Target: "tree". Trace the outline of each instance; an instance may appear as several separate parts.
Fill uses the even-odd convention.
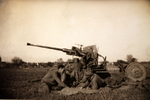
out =
[[[52,67],[54,64],[55,63],[49,62],[46,64],[50,67]]]
[[[11,60],[15,67],[17,67],[21,66],[24,62],[21,58],[17,57],[13,57],[15,58],[11,58],[13,59]]]
[[[135,62],[137,62],[138,59],[133,57],[130,53],[128,56],[127,54],[127,58],[126,58],[128,63]]]

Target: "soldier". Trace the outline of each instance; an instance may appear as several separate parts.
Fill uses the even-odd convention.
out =
[[[72,67],[71,77],[75,79],[73,85],[74,86],[76,86],[82,78],[84,74],[84,72],[83,65],[81,64],[79,59],[78,58],[74,58],[73,60],[74,64],[73,62]]]
[[[65,79],[65,70],[64,72],[65,67],[64,69],[65,66],[61,65],[59,65],[57,69],[52,69],[48,71],[48,72],[42,79],[40,88],[38,92],[43,92],[45,94],[49,93],[52,88],[53,90],[55,86],[56,88],[54,89],[62,89],[64,87],[69,87],[64,83]]]
[[[91,67],[89,67],[85,70],[84,75],[81,81],[80,80],[80,84],[76,87],[84,88],[89,87],[92,89],[98,89],[104,85],[105,84],[103,79],[99,76],[97,74],[93,73],[93,68]]]

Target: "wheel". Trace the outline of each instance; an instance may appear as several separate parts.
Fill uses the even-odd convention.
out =
[[[146,76],[146,70],[144,66],[136,62],[133,62],[129,64],[125,70],[125,74],[127,78],[135,82],[139,81],[140,83],[140,81],[145,80]]]

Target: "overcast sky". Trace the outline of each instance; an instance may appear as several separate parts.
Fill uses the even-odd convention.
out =
[[[99,54],[106,56],[108,61],[115,61],[119,59],[126,60],[126,55],[131,54],[140,61],[150,61],[150,1],[142,0],[136,0],[132,1],[128,0],[103,0],[95,1],[86,0],[88,1],[72,0],[59,1],[45,0],[0,0],[0,55],[3,61],[11,61],[12,58],[16,56],[21,58],[25,61],[30,62],[40,62],[55,61],[59,58],[63,58],[64,61],[72,57],[62,52],[46,49],[28,46],[26,45],[28,41],[29,42],[35,44],[55,47],[66,48],[70,48],[76,44],[82,44],[85,46],[96,44],[99,49]]]

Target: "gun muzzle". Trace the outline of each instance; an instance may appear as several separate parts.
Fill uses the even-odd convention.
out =
[[[27,45],[32,45],[29,43],[27,43]]]

